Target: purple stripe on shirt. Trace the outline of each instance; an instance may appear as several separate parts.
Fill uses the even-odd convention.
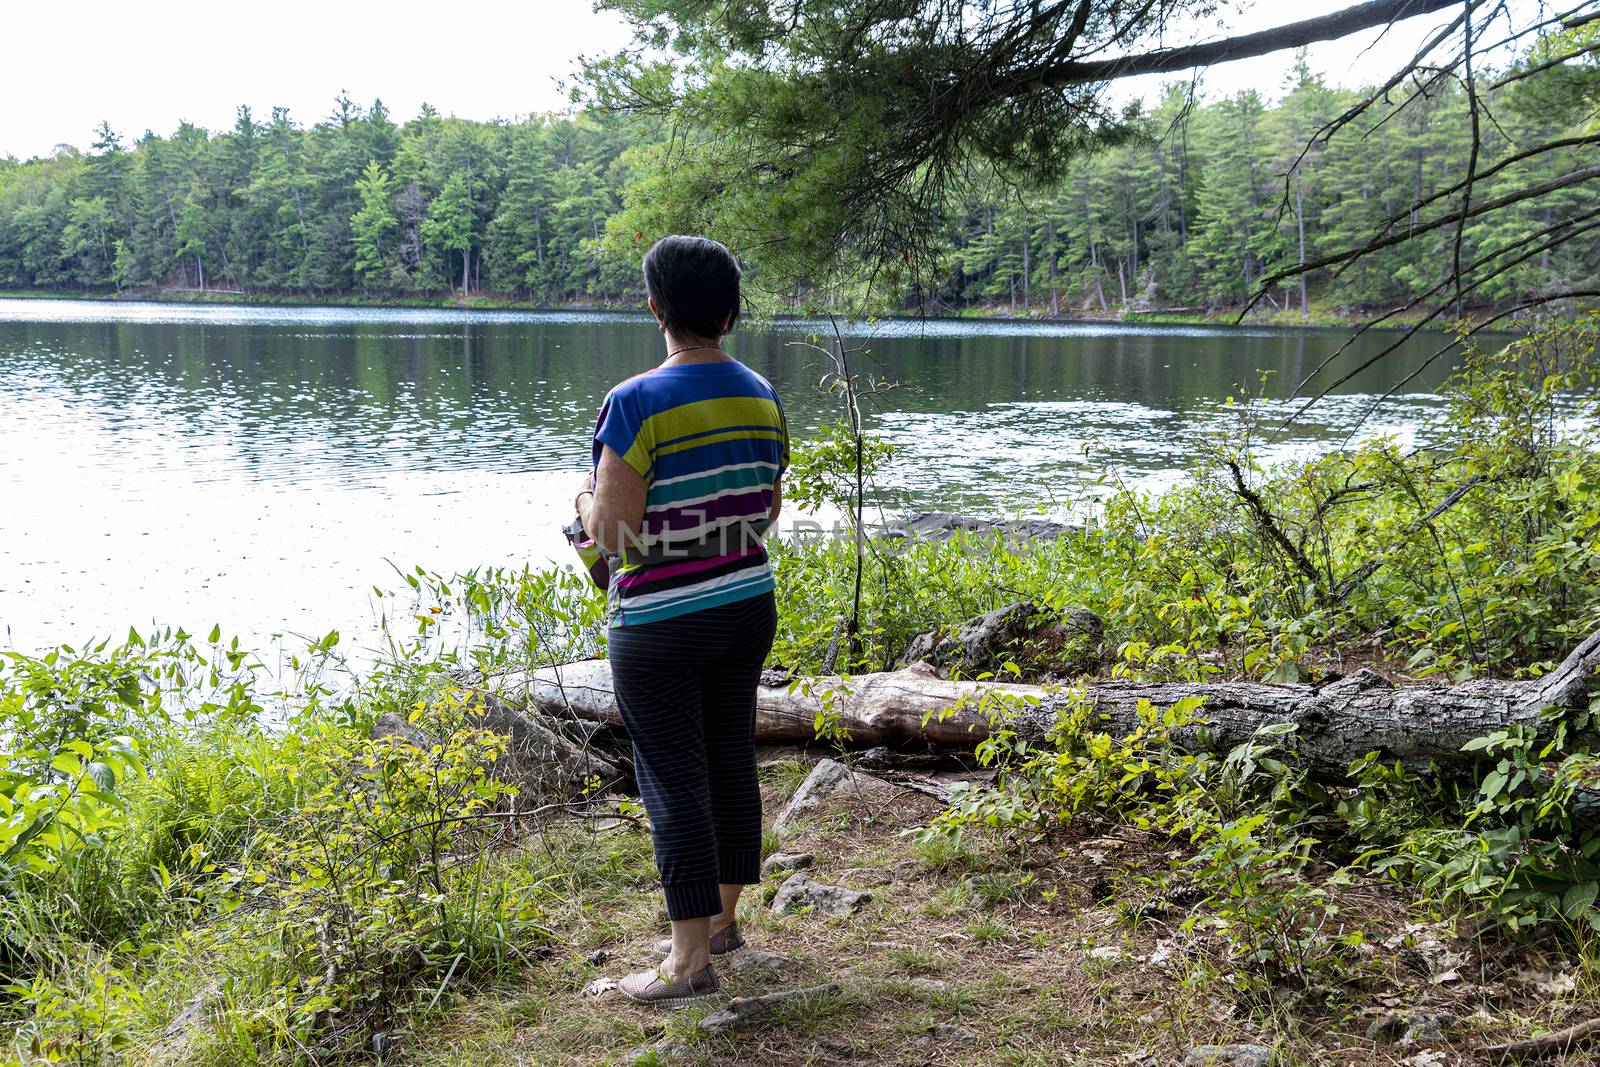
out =
[[[623,575],[616,579],[615,585],[624,588],[661,580],[683,574],[707,570],[764,550],[759,544],[744,550],[710,558],[679,563],[654,565],[635,572]]]

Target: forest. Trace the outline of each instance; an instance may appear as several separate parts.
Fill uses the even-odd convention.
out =
[[[0,161],[0,287],[58,292],[168,289],[314,297],[361,293],[376,299],[494,295],[539,306],[639,303],[637,222],[627,208],[656,194],[668,124],[596,110],[495,123],[443,117],[431,108],[399,124],[379,100],[366,109],[341,95],[331,115],[306,126],[279,108],[264,122],[243,106],[232,129],[215,133],[185,123],[167,137],[146,133],[132,143],[103,124],[88,154],[66,148],[46,159]],[[1359,240],[1388,218],[1449,188],[1464,170],[1473,141],[1465,91],[1447,82],[1392,117],[1371,113],[1302,153],[1315,134],[1363,94],[1330,86],[1300,58],[1287,84],[1215,99],[1193,82],[1173,82],[1118,143],[1076,160],[1061,180],[1025,190],[991,173],[940,219],[935,282],[881,286],[865,297],[872,309],[954,314],[972,309],[1055,314],[1231,308],[1252,294],[1265,276]],[[1346,271],[1314,270],[1269,289],[1261,305],[1309,318],[1313,312],[1347,316],[1406,302],[1439,281],[1453,233],[1445,230],[1374,252]],[[1513,81],[1490,94],[1496,116],[1479,149],[1487,156],[1564,139],[1573,141],[1485,179],[1480,195],[1566,173],[1595,150],[1558,69]],[[1591,231],[1501,273],[1469,295],[1472,305],[1496,308],[1600,274],[1600,236]],[[1469,224],[1462,238],[1468,252],[1530,240],[1588,201],[1588,189],[1573,187]],[[745,256],[755,285],[776,306],[811,308],[863,298],[859,277],[838,285],[768,269],[757,250]]]

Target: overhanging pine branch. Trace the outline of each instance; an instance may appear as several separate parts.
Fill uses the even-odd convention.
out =
[[[1098,61],[1072,61],[1056,64],[1041,71],[1028,71],[1028,80],[1044,88],[1092,83],[1154,73],[1169,73],[1283,51],[1320,41],[1335,39],[1400,20],[1457,6],[1458,0],[1373,0],[1331,14],[1223,40]]]

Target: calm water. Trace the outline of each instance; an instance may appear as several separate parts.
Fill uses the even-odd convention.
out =
[[[485,564],[568,562],[557,528],[567,518],[598,403],[609,386],[659,359],[659,335],[644,317],[619,314],[270,309],[0,299],[0,646],[30,649],[162,622],[204,632],[214,623],[249,636],[372,632],[371,587],[396,588],[395,567],[450,571]],[[908,506],[992,513],[1067,509],[1096,477],[1114,469],[1132,483],[1162,485],[1177,479],[1205,436],[1229,424],[1225,399],[1270,370],[1272,405],[1287,413],[1292,386],[1348,336],[1344,331],[896,321],[850,335],[875,374],[900,383],[871,420],[899,449],[885,492]],[[1439,343],[1429,335],[1355,379],[1272,445],[1280,458],[1339,444],[1353,431],[1426,438],[1442,409],[1432,391],[1451,369],[1442,359],[1364,422],[1374,397],[1419,364]],[[797,438],[833,417],[833,401],[815,388],[823,364],[797,343],[814,328],[781,324],[769,333],[742,333],[729,347],[778,386]],[[1372,336],[1340,360],[1348,368],[1387,342]]]

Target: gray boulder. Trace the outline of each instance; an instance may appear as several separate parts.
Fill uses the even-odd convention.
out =
[[[1026,601],[1018,601],[966,621],[955,633],[934,630],[913,638],[902,661],[907,665],[924,660],[942,671],[955,671],[969,678],[985,672],[999,672],[1005,662],[1015,662],[1028,676],[1081,674],[1093,671],[1100,665],[1105,623],[1096,613],[1085,608],[1073,608],[1057,613]]]
[[[872,894],[816,882],[802,871],[790,876],[779,889],[770,908],[776,914],[786,914],[808,909],[827,914],[843,916],[852,914],[872,899]]]
[[[1435,1012],[1385,1013],[1373,1020],[1366,1030],[1367,1039],[1379,1044],[1387,1044],[1444,1041],[1455,1020],[1447,1015]]]
[[[959,1025],[947,1023],[941,1023],[934,1026],[930,1036],[940,1043],[949,1044],[972,1045],[978,1041],[978,1034],[970,1029]]]
[[[780,833],[785,833],[810,814],[823,807],[839,794],[864,796],[886,801],[898,792],[897,787],[872,775],[852,770],[836,760],[824,759],[816,764],[774,822],[774,829]]]
[[[763,878],[778,874],[786,874],[810,867],[815,861],[812,853],[792,853],[778,852],[770,855],[762,863],[760,873]]]

